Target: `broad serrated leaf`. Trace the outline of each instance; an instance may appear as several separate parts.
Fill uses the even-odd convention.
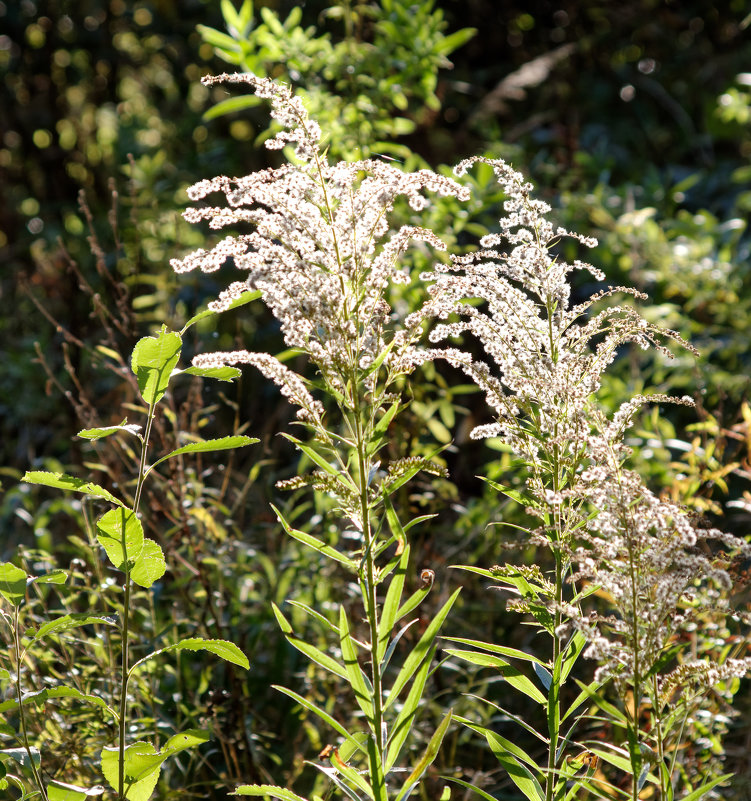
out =
[[[127,571],[128,565],[134,562],[139,556],[143,546],[144,538],[142,524],[133,510],[122,507],[117,509],[111,510],[97,520],[97,540],[102,546],[113,565],[120,570]]]
[[[89,788],[82,787],[55,780],[52,780],[47,787],[47,795],[48,801],[85,801],[85,799],[102,795],[105,791],[104,787],[99,785]]]
[[[20,480],[29,483],[78,492],[101,498],[119,506],[124,506],[123,502],[99,485],[66,474],[41,471],[27,471]]]
[[[235,436],[228,436],[215,439],[192,443],[181,447],[173,451],[162,457],[148,468],[147,473],[154,469],[159,464],[169,459],[180,455],[203,452],[212,452],[233,449],[246,446],[260,442],[258,438],[237,435]]]
[[[30,768],[32,760],[37,768],[41,763],[41,753],[37,747],[31,747],[27,752],[27,748],[18,748],[8,748],[0,749],[0,756],[6,756],[12,759],[23,767]],[[29,751],[31,752],[31,761],[29,758]]]
[[[180,371],[176,374],[184,374],[229,382],[241,376],[243,372],[238,368],[229,366],[215,367],[197,367],[193,366]]]
[[[131,368],[136,377],[141,395],[145,402],[150,405],[157,403],[163,396],[168,386],[171,374],[179,359],[182,346],[182,338],[177,332],[169,332],[163,327],[159,334],[155,336],[142,338],[135,346],[131,359]]]
[[[196,651],[207,651],[226,661],[237,665],[247,670],[250,666],[247,658],[237,645],[229,641],[217,639],[189,638],[157,650],[137,661],[131,668],[131,672],[147,661],[159,655],[173,651],[183,650]]]
[[[53,569],[46,573],[38,576],[33,576],[29,578],[29,584],[50,584],[61,585],[65,583],[69,576],[68,571],[61,569]]]
[[[24,601],[28,577],[25,571],[9,562],[0,564],[0,593],[8,602],[17,607]]]
[[[162,550],[158,543],[148,538],[144,538],[141,552],[130,570],[130,578],[138,585],[145,588],[151,587],[153,583],[162,577],[166,571],[166,564]]]
[[[32,704],[39,706],[50,700],[73,698],[97,706],[109,713],[113,720],[117,721],[118,715],[103,699],[97,696],[85,694],[74,688],[65,686],[26,693],[23,697],[23,702],[25,706]],[[0,703],[0,713],[17,709],[19,704],[16,698],[12,698]]]
[[[162,763],[173,754],[208,741],[209,737],[207,732],[202,730],[189,730],[170,737],[162,751],[157,751],[151,743],[139,742],[129,745],[124,752],[124,770],[125,798],[129,801],[148,801],[157,783]],[[118,748],[106,748],[102,750],[101,761],[102,772],[105,778],[113,788],[118,789],[120,760]]]
[[[142,426],[135,424],[127,424],[127,417],[121,424],[117,425],[96,428],[86,429],[79,431],[77,437],[93,440],[101,439],[121,431],[124,431],[137,436]]]
[[[76,613],[66,615],[46,623],[39,628],[33,636],[33,641],[38,641],[46,637],[53,635],[58,635],[67,630],[87,625],[98,624],[113,626],[117,623],[116,618],[97,615],[91,615],[84,613]]]

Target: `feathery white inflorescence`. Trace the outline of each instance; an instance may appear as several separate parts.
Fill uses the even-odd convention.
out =
[[[231,257],[237,269],[247,274],[246,280],[233,282],[209,307],[218,312],[227,308],[247,289],[258,289],[280,324],[286,344],[306,352],[332,387],[341,393],[353,369],[367,369],[390,343],[386,330],[392,312],[385,298],[388,283],[408,281],[408,275],[400,269],[399,258],[411,240],[421,240],[440,250],[446,247],[432,231],[409,225],[392,231],[388,220],[395,198],[405,196],[413,210],[423,209],[428,202],[422,191],[467,198],[469,192],[452,179],[423,169],[409,174],[376,159],[329,164],[321,148],[321,129],[309,119],[302,101],[286,87],[267,79],[245,74],[203,79],[205,83],[232,82],[250,85],[258,95],[271,101],[272,115],[282,129],[265,144],[272,149],[294,144],[296,162],[238,178],[219,177],[199,182],[188,190],[192,200],[199,201],[217,192],[225,194],[226,205],[189,208],[184,215],[191,222],[207,221],[212,229],[250,225],[250,232],[225,237],[209,250],[201,249],[170,263],[178,273],[197,269],[212,273]],[[410,370],[413,335],[398,337],[388,362]]]

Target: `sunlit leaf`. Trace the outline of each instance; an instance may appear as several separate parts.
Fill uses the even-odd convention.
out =
[[[137,379],[139,389],[144,400],[148,404],[155,404],[162,398],[168,386],[171,374],[179,359],[182,346],[182,339],[177,332],[168,332],[164,327],[157,336],[145,337],[138,341],[134,349],[131,360],[131,368]]]
[[[148,538],[144,538],[142,549],[131,570],[130,577],[138,585],[146,588],[151,587],[153,583],[162,577],[166,571],[166,564],[162,550],[158,543]]]
[[[67,474],[42,471],[27,471],[21,480],[28,483],[47,486],[60,489],[79,492],[104,499],[119,506],[124,506],[123,502],[114,496],[102,487]]]
[[[0,594],[10,603],[14,606],[20,606],[25,597],[28,576],[23,570],[9,562],[0,564]]]
[[[144,538],[142,525],[135,512],[126,508],[119,508],[106,513],[97,520],[97,540],[104,549],[109,559],[116,568],[125,571],[129,563],[134,562],[139,556],[143,546]]]

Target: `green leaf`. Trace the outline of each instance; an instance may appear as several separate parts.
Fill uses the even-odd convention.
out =
[[[536,762],[529,754],[520,747],[486,727],[475,723],[465,718],[457,716],[456,719],[464,725],[472,729],[485,737],[494,753],[498,751],[509,754],[516,759],[527,764],[534,769],[538,769]]]
[[[78,432],[77,436],[83,438],[93,440],[100,439],[111,435],[119,431],[125,431],[132,434],[137,435],[141,426],[134,424],[127,424],[127,417],[121,424],[117,425],[97,428],[85,429]]]
[[[164,326],[156,337],[143,337],[135,346],[131,360],[131,368],[136,377],[142,397],[147,404],[152,405],[157,403],[163,396],[168,386],[171,374],[179,359],[182,346],[182,339],[179,333],[173,332],[168,332]]]
[[[232,301],[225,311],[230,311],[261,297],[261,290],[246,290],[239,297]],[[218,314],[219,313],[211,309],[204,309],[188,320],[181,331],[181,335],[185,333],[188,328],[201,320]],[[213,109],[206,112],[205,118],[212,113]],[[252,97],[257,103],[261,100],[253,95]],[[188,372],[192,369],[198,368],[189,368],[182,372]],[[201,371],[191,374],[202,375]],[[220,102],[214,109],[223,105]],[[227,368],[234,370],[237,368]]]
[[[330,757],[330,763],[336,772],[347,779],[350,785],[357,788],[364,793],[366,797],[375,801],[375,797],[373,789],[365,778],[358,771],[343,761],[336,747]],[[367,742],[369,755],[371,753],[373,741],[370,737]]]
[[[30,577],[28,582],[31,584],[52,584],[61,585],[65,583],[69,576],[69,572],[62,569],[53,569],[42,575]]]
[[[28,693],[23,696],[24,705],[32,704],[39,706],[50,700],[66,698],[73,698],[99,707],[109,713],[113,720],[118,721],[118,714],[103,701],[99,696],[85,694],[74,688],[64,686]],[[0,703],[0,713],[18,709],[18,700],[13,698]]]
[[[325,472],[334,477],[341,482],[352,492],[357,493],[358,489],[352,481],[349,475],[343,472],[335,466],[331,464],[320,454],[314,449],[293,436],[282,432],[282,436],[289,440],[313,462],[321,468]]]
[[[564,652],[561,670],[561,684],[565,682],[574,666],[587,641],[585,636],[582,632],[577,630],[568,644]]]
[[[716,786],[733,778],[734,774],[725,774],[712,780],[698,788],[689,794],[682,797],[681,801],[697,801]]]
[[[33,636],[33,641],[38,641],[48,636],[54,635],[58,635],[67,630],[87,625],[98,624],[113,626],[117,623],[116,618],[97,615],[91,615],[84,613],[69,614],[48,622],[41,626]]]
[[[203,121],[208,121],[227,114],[239,112],[257,106],[262,102],[260,98],[255,95],[239,95],[220,101],[205,112],[202,116]]]
[[[147,588],[152,586],[154,582],[161,578],[166,571],[166,564],[162,550],[158,543],[148,538],[144,538],[142,549],[131,570],[130,577],[139,586]]]
[[[455,649],[446,649],[446,653],[482,667],[495,667],[509,684],[544,707],[547,703],[547,699],[529,679],[515,667],[508,662],[498,657],[478,652]]]
[[[351,571],[356,572],[358,565],[357,561],[351,559],[343,554],[332,546],[327,545],[317,538],[302,531],[292,528],[288,523],[279,509],[272,504],[271,507],[288,535],[328,557],[348,567]]]
[[[530,801],[544,801],[545,795],[538,780],[526,766],[522,764],[516,754],[523,755],[534,766],[534,761],[518,747],[491,731],[486,729],[484,733],[493,753],[506,771],[511,779]]]
[[[47,795],[48,801],[85,801],[86,798],[102,795],[105,791],[104,787],[100,785],[90,788],[86,788],[54,780],[47,785]]]
[[[192,443],[179,448],[162,457],[148,468],[147,473],[166,460],[181,455],[191,453],[220,451],[243,447],[257,443],[261,440],[255,437],[239,436],[228,436],[215,439]]]
[[[545,664],[535,656],[517,649],[492,643],[470,639],[446,636],[442,638],[447,641],[459,643],[517,659],[541,664]]]
[[[145,742],[136,742],[125,748],[124,755],[125,798],[129,801],[148,801],[157,783],[162,763],[175,753],[207,742],[209,738],[208,733],[202,730],[188,730],[170,738],[161,751],[157,751],[152,744]],[[113,788],[118,789],[120,757],[118,748],[104,748],[101,755],[102,774]]]
[[[343,679],[348,680],[347,672],[342,666],[331,657],[316,647],[307,643],[296,635],[293,631],[292,627],[284,616],[280,609],[272,601],[272,609],[283,633],[290,644],[313,661]]]
[[[58,488],[63,490],[80,492],[89,495],[102,498],[119,506],[124,506],[123,502],[114,496],[102,487],[67,474],[42,471],[27,471],[22,478],[24,482]]]
[[[144,538],[142,525],[135,512],[124,507],[106,512],[97,522],[97,540],[104,549],[109,559],[116,568],[127,572],[129,563],[133,563],[139,556],[143,546]]]
[[[286,688],[276,685],[272,685],[273,688],[281,692],[294,700],[305,708],[311,711],[338,733],[352,746],[353,750],[365,751],[361,743],[351,734],[346,729],[346,728],[325,711],[312,702],[295,692]]]
[[[348,681],[354,692],[356,700],[372,728],[374,719],[374,710],[372,692],[368,686],[358,661],[357,649],[351,636],[345,608],[342,604],[339,608],[339,630],[341,651]]]
[[[420,779],[426,770],[436,758],[444,737],[452,720],[452,711],[450,709],[432,736],[422,757],[415,766],[411,774],[409,775],[396,798],[396,801],[401,801],[406,798]]]
[[[23,570],[9,562],[0,565],[0,594],[10,603],[16,607],[20,606],[25,597],[28,576]]]
[[[148,660],[165,653],[178,650],[203,651],[208,651],[224,660],[237,665],[247,670],[250,666],[247,658],[237,645],[229,641],[217,639],[189,638],[155,651],[134,663],[130,669],[131,673],[142,664]]]
[[[241,376],[243,372],[238,368],[229,366],[215,367],[197,367],[193,366],[180,371],[178,374],[184,374],[214,379],[224,381],[231,381]]]
[[[387,774],[396,762],[398,758],[404,743],[412,728],[420,703],[425,684],[429,673],[434,652],[433,648],[416,673],[408,695],[399,713],[390,730],[388,748],[384,764],[384,769]]]
[[[0,749],[0,757],[5,756],[9,757],[15,761],[23,767],[29,768],[32,760],[36,767],[41,766],[41,753],[37,747],[31,747],[27,752],[26,748],[18,747],[20,748],[8,748]],[[29,760],[29,750],[31,754],[31,761]]]
[[[477,29],[473,28],[463,28],[452,33],[444,37],[434,45],[434,52],[441,55],[447,55],[462,46],[477,34]]]
[[[206,42],[218,49],[225,51],[241,53],[241,46],[230,36],[217,30],[204,25],[197,25],[196,28],[204,40]]]
[[[398,566],[391,580],[383,605],[378,631],[378,643],[376,659],[380,661],[386,649],[386,644],[397,619],[397,614],[403,592],[406,574],[409,565],[410,549],[407,545],[401,555]]]
[[[390,693],[384,705],[384,709],[395,702],[402,689],[418,669],[421,663],[431,652],[431,648],[439,630],[460,593],[460,589],[457,589],[433,618],[420,639],[416,644],[402,666],[393,685]]]
[[[269,796],[284,801],[308,801],[306,799],[285,788],[269,785],[241,785],[236,788],[234,793],[230,793],[230,795],[235,795],[261,797]]]

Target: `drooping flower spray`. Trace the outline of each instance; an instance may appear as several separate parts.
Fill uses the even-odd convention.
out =
[[[451,718],[449,711],[423,754],[406,773],[393,772],[411,730],[431,666],[438,631],[457,595],[453,593],[397,668],[386,674],[401,633],[391,630],[420,603],[431,587],[432,576],[410,597],[402,599],[409,562],[409,544],[389,496],[420,469],[439,473],[443,468],[417,456],[382,465],[382,453],[389,425],[403,406],[399,381],[420,362],[417,328],[397,330],[386,297],[389,283],[409,280],[398,261],[411,240],[421,240],[440,250],[445,246],[433,232],[412,225],[392,230],[388,220],[395,198],[405,195],[412,209],[419,212],[428,202],[422,191],[467,198],[468,192],[452,179],[426,170],[408,174],[378,159],[330,164],[322,148],[320,127],[309,119],[301,100],[273,81],[245,74],[204,79],[208,86],[220,81],[244,84],[269,101],[280,131],[265,144],[272,149],[295,145],[289,163],[237,179],[222,177],[197,183],[188,192],[195,202],[219,191],[225,195],[226,205],[190,208],[184,215],[192,222],[207,220],[212,229],[248,224],[251,232],[227,236],[210,250],[199,250],[172,264],[176,271],[215,271],[230,257],[248,279],[231,284],[210,307],[221,312],[248,290],[258,290],[278,321],[287,346],[307,355],[318,374],[312,383],[269,354],[245,350],[198,355],[193,362],[202,367],[246,363],[260,369],[298,409],[297,417],[312,435],[308,442],[286,435],[318,468],[284,483],[285,487],[309,486],[334,498],[344,526],[359,532],[360,549],[350,553],[294,528],[276,511],[285,532],[341,564],[354,577],[360,589],[367,632],[360,633],[341,605],[336,620],[328,621],[338,640],[332,656],[297,638],[280,609],[274,612],[291,644],[350,685],[366,723],[365,739],[288,687],[282,691],[320,716],[336,732],[340,744],[327,751],[318,767],[348,795],[364,793],[377,801],[407,798],[434,757]],[[279,788],[243,786],[243,795],[278,794]],[[394,703],[411,681],[406,702]]]

